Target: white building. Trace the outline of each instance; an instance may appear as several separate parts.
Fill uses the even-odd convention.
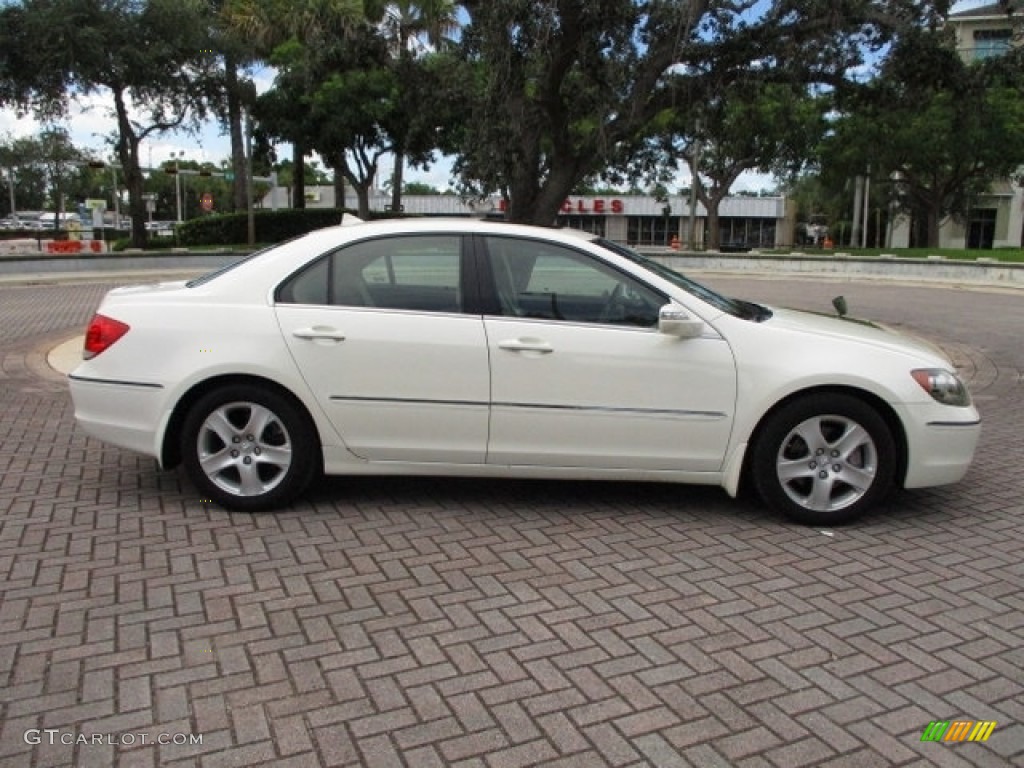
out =
[[[689,239],[689,200],[676,195],[663,202],[649,196],[608,194],[596,196],[572,196],[567,198],[557,219],[557,224],[596,233],[615,241],[633,245],[671,245],[674,236],[685,246]],[[794,245],[795,205],[784,197],[758,197],[736,196],[723,199],[719,211],[720,240],[723,249],[769,248]],[[456,195],[406,195],[401,199],[405,215],[434,216],[475,216],[502,217],[502,201],[498,198],[480,201],[469,201]],[[313,186],[306,189],[307,208],[358,207],[354,191],[346,190],[345,206],[336,206],[333,186]],[[278,187],[262,199],[262,208],[289,208],[289,189]],[[370,209],[379,212],[390,211],[391,195],[377,192],[370,195]],[[697,247],[703,247],[706,224],[706,210],[698,204],[696,216]]]
[[[1007,179],[993,185],[989,192],[976,200],[965,219],[947,218],[940,227],[940,247],[982,249],[1009,247],[1024,247],[1024,188]],[[1003,54],[1013,46],[1021,44],[1020,30],[1024,28],[1024,3],[1019,0],[1003,0],[951,14],[946,21],[954,32],[957,52],[963,60],[969,62]],[[910,220],[905,216],[899,216],[894,221],[892,243],[893,248],[908,247],[910,239]]]

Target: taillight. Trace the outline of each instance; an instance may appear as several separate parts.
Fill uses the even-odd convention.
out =
[[[83,358],[88,360],[98,355],[111,346],[130,330],[130,326],[112,318],[96,313],[86,330],[83,354]]]

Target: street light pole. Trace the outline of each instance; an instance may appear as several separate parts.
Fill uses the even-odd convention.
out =
[[[115,215],[114,226],[115,229],[120,229],[121,224],[121,220],[119,202],[119,194],[116,170],[113,159],[110,165],[113,187],[113,198]]]
[[[247,241],[250,246],[255,245],[255,227],[253,201],[253,169],[252,146],[252,122],[251,113],[246,112],[246,185],[247,207]]]
[[[175,169],[175,187],[176,209],[176,222],[180,224],[182,221],[182,209],[180,191],[180,186],[179,159],[184,155],[183,149],[180,153],[171,152],[171,156],[174,161]]]
[[[15,197],[15,186],[14,171],[12,167],[7,167],[7,179],[9,188],[10,200],[10,210],[11,218],[18,222]]]

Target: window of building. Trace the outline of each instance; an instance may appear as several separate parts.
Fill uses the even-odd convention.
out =
[[[627,232],[627,242],[632,245],[646,246],[648,245],[665,246],[669,245],[672,235],[677,234],[676,229],[679,223],[678,217],[668,218],[661,216],[635,216],[628,219]]]
[[[560,215],[557,222],[561,226],[587,232],[592,233],[601,237],[605,237],[605,220],[603,216],[574,216]]]
[[[769,248],[774,247],[776,238],[776,220],[754,218],[726,217],[719,220],[719,229],[720,245],[725,246],[756,248]]]
[[[975,30],[973,34],[974,42],[974,59],[983,59],[1002,55],[1010,49],[1013,32],[1009,29],[989,29],[987,30]]]

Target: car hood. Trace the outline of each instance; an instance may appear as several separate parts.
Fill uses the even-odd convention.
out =
[[[856,342],[908,355],[948,367],[952,364],[940,349],[921,339],[907,336],[880,325],[866,321],[782,308],[770,307],[773,316],[764,323],[777,329]]]

